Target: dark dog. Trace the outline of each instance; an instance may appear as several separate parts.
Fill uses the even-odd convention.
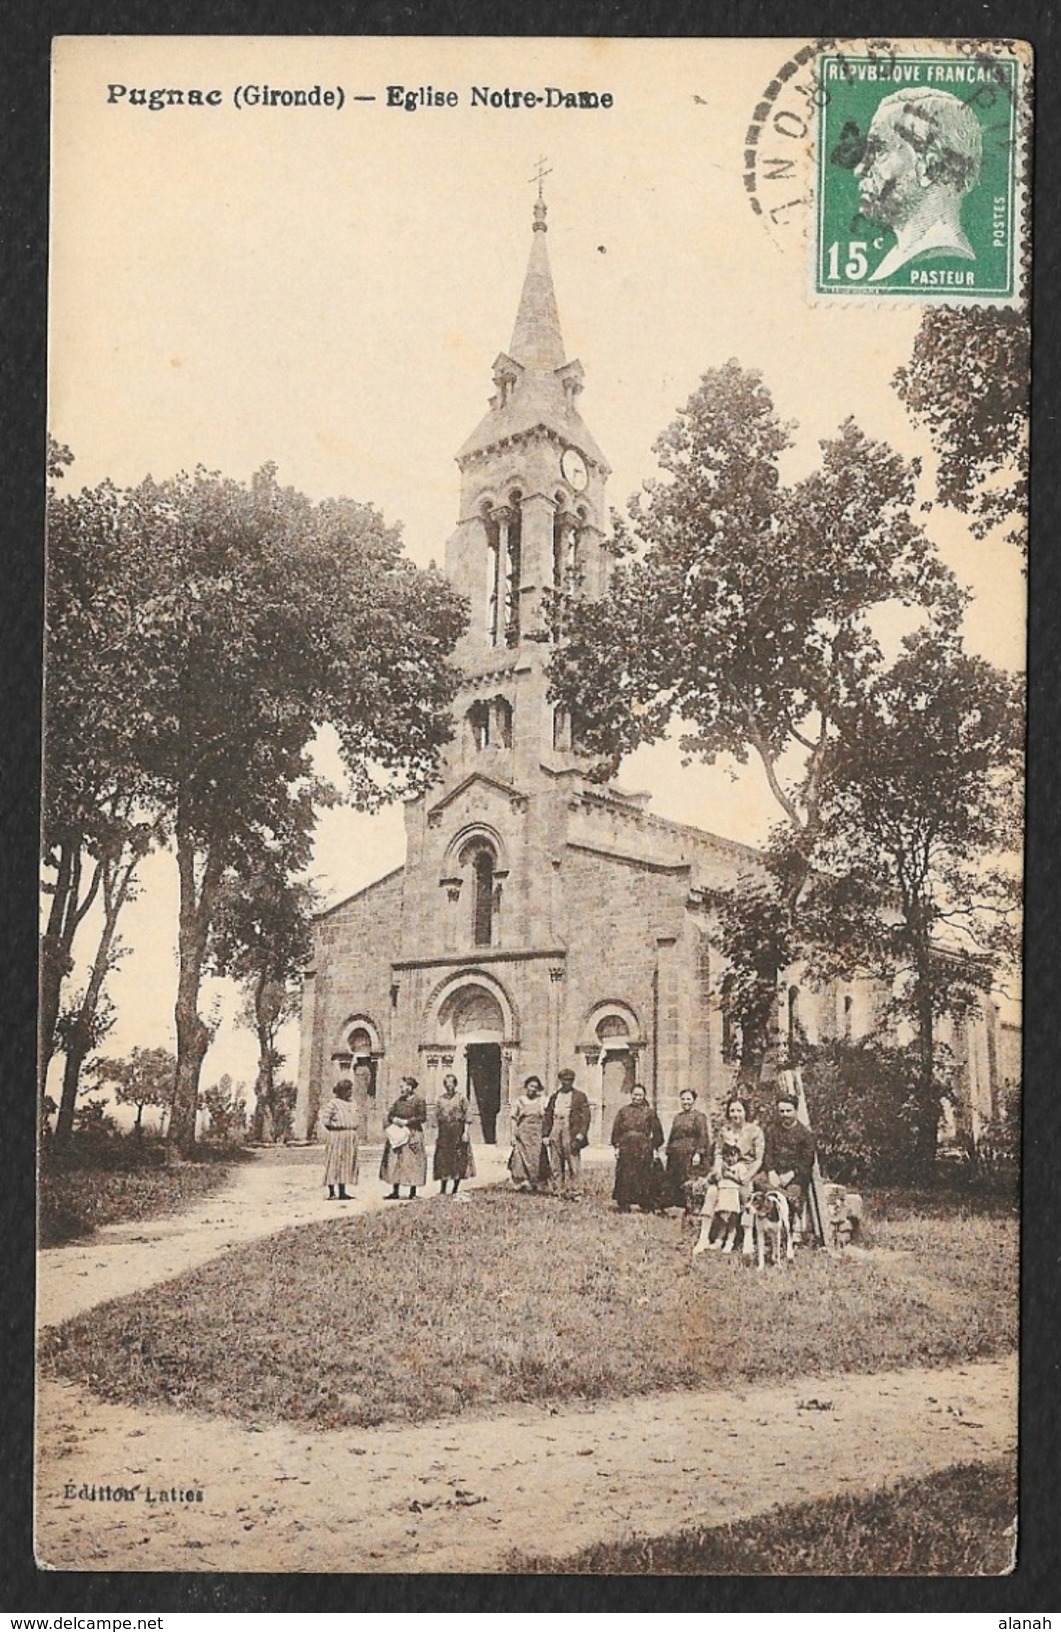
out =
[[[767,1259],[779,1269],[794,1258],[790,1206],[787,1198],[781,1191],[755,1191],[750,1202],[757,1269],[764,1269]]]

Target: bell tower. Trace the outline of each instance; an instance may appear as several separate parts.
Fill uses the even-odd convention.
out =
[[[543,771],[578,770],[580,762],[572,747],[570,725],[548,701],[545,597],[598,597],[605,592],[610,557],[605,548],[607,462],[578,411],[584,373],[580,362],[566,358],[547,248],[547,213],[539,175],[529,259],[509,348],[495,357],[488,411],[456,456],[461,475],[460,518],[446,550],[446,574],[471,604],[470,626],[455,655],[467,679],[455,703],[456,732],[444,774],[447,782],[496,763],[496,772],[521,785],[540,780]]]

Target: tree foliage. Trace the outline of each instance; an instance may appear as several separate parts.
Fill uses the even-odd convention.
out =
[[[616,566],[607,598],[573,605],[551,666],[552,695],[578,718],[581,744],[613,770],[624,752],[659,737],[675,721],[687,726],[682,746],[705,761],[758,759],[773,795],[794,831],[813,830],[838,718],[881,655],[872,620],[882,608],[899,604],[927,609],[941,624],[955,622],[962,596],[914,516],[917,468],[849,422],[823,447],[819,469],[789,486],[781,480],[780,459],[791,440],[760,377],[732,363],[709,373],[655,450],[664,475],[630,503],[631,525],[643,553]]]
[[[552,697],[576,719],[580,744],[599,758],[599,774],[611,774],[623,754],[680,723],[683,749],[706,762],[756,760],[784,820],[772,867],[764,870],[749,928],[747,884],[722,915],[723,950],[736,968],[745,1001],[741,1027],[759,1058],[769,1046],[762,1029],[776,999],[777,965],[768,976],[766,966],[794,936],[843,721],[884,661],[876,629],[882,613],[902,607],[943,631],[955,627],[964,599],[915,515],[918,466],[863,434],[851,419],[822,447],[818,469],[793,484],[782,480],[781,460],[792,441],[760,376],[732,362],[709,373],[655,449],[663,475],[630,503],[631,531],[642,553],[618,561],[606,599],[566,605],[551,668]]]
[[[260,1143],[269,1117],[275,1130],[277,1113],[283,1120],[283,1102],[276,1092],[275,1073],[285,1061],[276,1044],[280,1027],[298,1013],[299,1001],[297,978],[311,953],[313,914],[319,902],[313,886],[288,876],[282,866],[261,869],[246,881],[232,875],[226,879],[219,897],[212,938],[211,961],[216,970],[239,980],[245,995],[244,1021],[257,1035],[259,1054],[251,1137]]]
[[[60,617],[84,574],[104,584],[80,630],[85,663],[95,663],[86,687],[99,731],[89,730],[101,776],[74,778],[89,810],[106,810],[107,776],[128,765],[135,775],[133,804],[164,818],[175,843],[179,885],[176,1093],[170,1134],[179,1147],[193,1142],[199,1074],[212,1031],[198,1012],[198,996],[219,897],[225,877],[249,881],[259,872],[306,858],[316,805],[330,794],[314,776],[310,750],[319,727],[330,723],[338,735],[347,777],[346,797],[364,810],[418,790],[428,781],[449,728],[448,706],[458,678],[447,660],[464,623],[464,605],[443,578],[417,570],[403,557],[399,537],[372,508],[344,500],[316,503],[280,485],[268,466],[246,486],[202,470],[121,493],[105,484],[71,519],[72,547],[65,552],[72,581],[51,599]],[[63,640],[54,639],[49,661],[55,683],[53,788],[64,788],[78,738],[61,711],[74,687]]]
[[[254,1136],[260,1139],[270,1134],[274,1143],[283,1142],[291,1138],[294,1127],[294,1116],[297,1099],[297,1085],[288,1079],[278,1080],[274,1076],[264,1096],[262,1132]]]
[[[997,525],[1009,526],[1008,539],[1026,549],[1029,460],[1030,337],[1027,314],[1022,310],[941,307],[926,311],[917,335],[910,364],[896,373],[895,386],[915,422],[927,428],[939,462],[937,481],[939,500],[970,516],[972,533],[981,538]]]
[[[74,967],[74,940],[94,909],[100,926],[89,979],[77,1006],[78,1025],[63,1034],[66,1062],[56,1135],[63,1144],[72,1130],[80,1070],[89,1048],[107,973],[113,962],[120,911],[135,893],[137,869],[145,854],[164,837],[164,825],[149,805],[148,778],[134,751],[131,734],[139,690],[128,667],[126,646],[135,630],[135,584],[130,582],[117,543],[122,497],[111,484],[76,494],[61,494],[55,484],[72,461],[70,451],[49,440],[47,519],[46,676],[43,703],[44,747],[42,814],[43,891],[50,898],[41,948],[39,1043],[39,1091],[43,1099],[50,1061],[58,1043],[64,984]]]
[[[810,1114],[823,1171],[834,1181],[849,1184],[906,1182],[917,1175],[917,1152],[930,1142],[934,1145],[938,1121],[938,1100],[952,1083],[943,1060],[937,1062],[936,1100],[925,1105],[916,1092],[918,1061],[916,1049],[894,1047],[869,1038],[855,1043],[836,1040],[809,1050],[803,1066]]]
[[[1022,801],[1023,707],[1017,680],[965,652],[956,638],[923,632],[907,638],[898,661],[875,677],[846,715],[814,852],[817,867],[805,914],[805,929],[816,947],[817,968],[825,975],[875,967],[897,980],[895,1005],[916,1027],[919,1063],[917,1077],[926,1164],[934,1151],[935,1121],[929,1111],[938,1101],[935,1031],[940,1016],[959,1018],[980,1009],[999,971],[1015,964],[1019,953],[1020,879],[1005,860],[1019,845]]]
[[[103,1057],[96,1061],[93,1073],[100,1086],[112,1086],[115,1101],[120,1104],[134,1106],[136,1111],[135,1131],[140,1132],[144,1108],[152,1107],[165,1112],[171,1108],[175,1081],[176,1058],[169,1050],[161,1047],[145,1048],[134,1046],[128,1058]]]
[[[222,1141],[227,1141],[246,1130],[248,1123],[247,1106],[242,1084],[234,1084],[230,1074],[224,1073],[216,1084],[210,1086],[201,1094],[199,1103],[207,1118],[207,1131],[210,1137]]]

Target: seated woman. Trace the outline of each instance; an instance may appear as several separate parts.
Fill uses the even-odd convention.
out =
[[[693,1249],[695,1255],[709,1249],[722,1249],[724,1237],[734,1244],[733,1217],[727,1217],[727,1230],[721,1233],[714,1229],[716,1211],[727,1214],[741,1214],[746,1210],[752,1194],[753,1181],[762,1166],[765,1144],[763,1129],[749,1115],[748,1104],[739,1096],[733,1096],[726,1105],[726,1117],[716,1138],[709,1184],[703,1207],[700,1236]],[[723,1200],[734,1205],[721,1206]]]
[[[631,1102],[619,1110],[613,1122],[611,1141],[616,1151],[616,1169],[613,1196],[621,1212],[629,1212],[631,1205],[636,1205],[644,1212],[661,1210],[665,1202],[654,1159],[655,1153],[663,1144],[663,1131],[657,1115],[647,1101],[647,1092],[641,1084],[635,1084],[631,1092]]]

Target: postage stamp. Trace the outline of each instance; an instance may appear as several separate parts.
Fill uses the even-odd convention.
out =
[[[968,55],[846,55],[839,51],[821,58],[818,103],[818,181],[816,203],[815,292],[819,295],[891,296],[1010,303],[1016,297],[1019,279],[1018,194],[1023,157],[1019,123],[1021,65],[1017,59],[983,51]]]

